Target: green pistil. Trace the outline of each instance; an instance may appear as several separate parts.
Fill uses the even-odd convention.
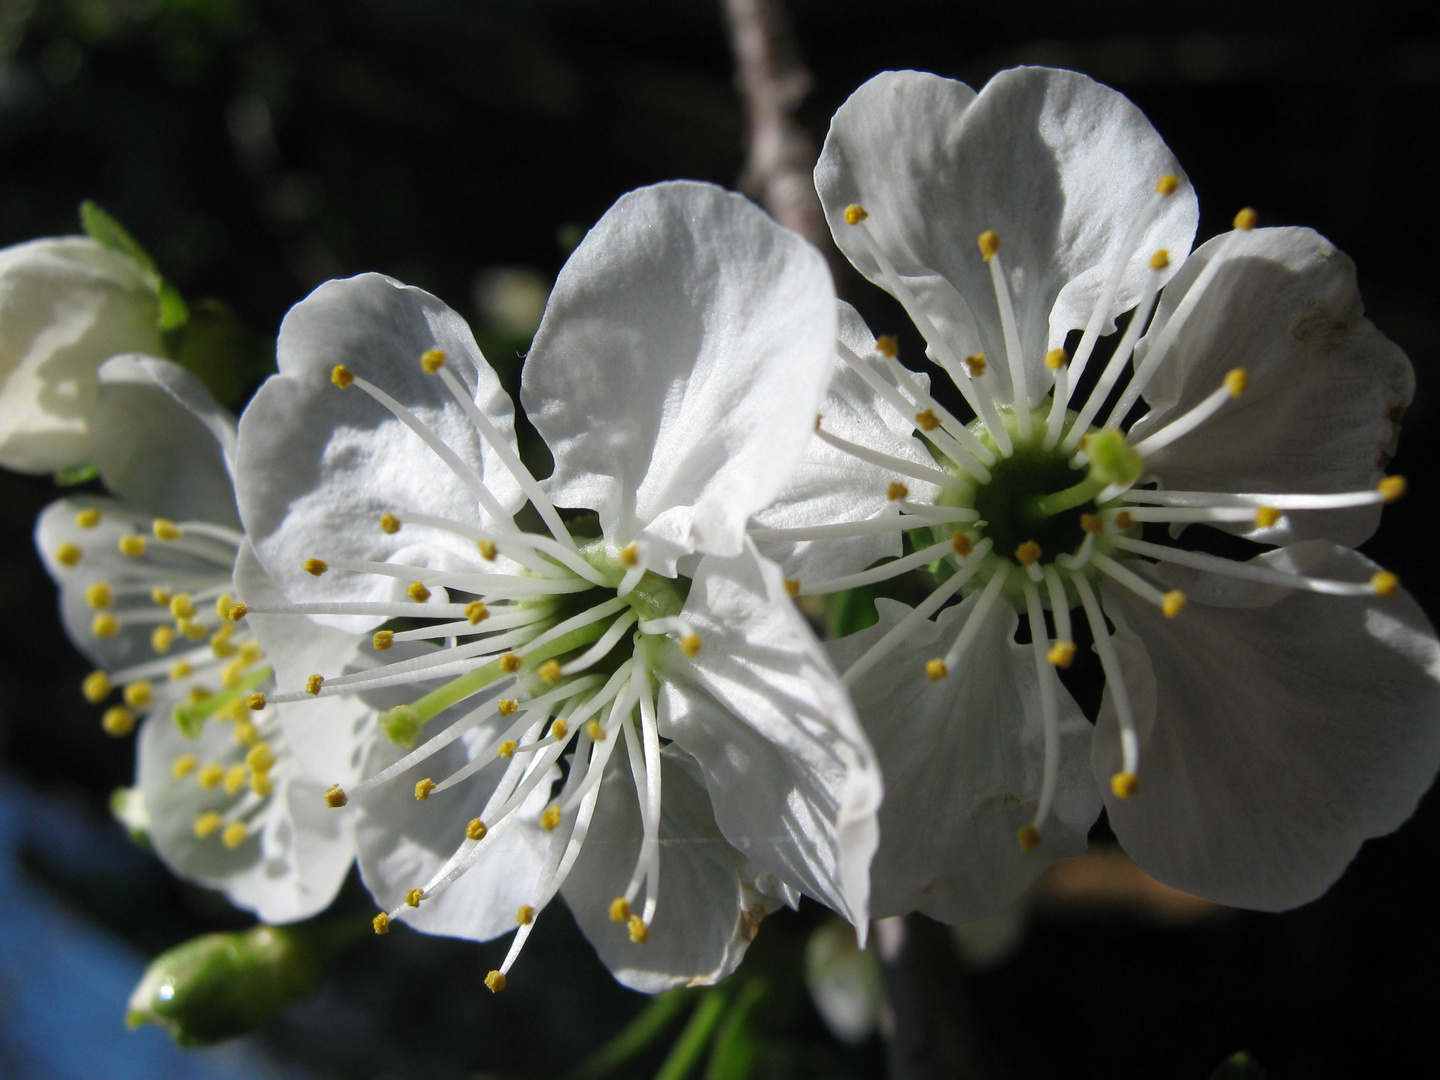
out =
[[[205,721],[273,676],[273,667],[265,666],[252,672],[236,687],[215,693],[197,702],[176,706],[173,711],[174,718],[182,733],[188,738],[193,739],[199,736],[203,728]]]
[[[1109,481],[1099,478],[1092,474],[1069,488],[1047,495],[1030,497],[1021,508],[1023,516],[1037,523],[1091,502],[1098,493],[1109,485]]]
[[[505,670],[505,657],[500,657],[461,675],[412,703],[395,707],[381,716],[379,725],[389,738],[399,745],[410,746],[425,724],[447,708],[471,696],[510,672]],[[592,643],[602,637],[613,621],[602,619],[549,642],[527,653],[520,654],[521,664],[519,670],[532,669],[547,660]]]

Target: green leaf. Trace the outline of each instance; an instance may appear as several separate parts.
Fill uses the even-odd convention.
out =
[[[754,1068],[758,1049],[758,1039],[749,1020],[751,1011],[766,995],[768,987],[764,979],[754,978],[744,986],[725,1015],[713,1042],[706,1072],[706,1080],[747,1080]]]
[[[634,1020],[578,1067],[566,1076],[564,1080],[600,1080],[645,1050],[677,1016],[691,1006],[697,997],[694,993],[686,990],[674,990],[656,996],[651,1002]]]
[[[98,476],[98,466],[93,463],[86,463],[61,470],[54,475],[54,482],[59,486],[66,487],[75,486],[89,482]]]
[[[707,991],[674,1045],[669,1056],[655,1075],[655,1080],[685,1080],[704,1052],[718,1023],[724,1014],[730,996],[725,989],[712,989]]]
[[[1241,1051],[1222,1062],[1212,1075],[1210,1080],[1267,1080],[1268,1075],[1247,1051]]]
[[[155,262],[146,250],[116,218],[91,200],[84,200],[80,207],[80,219],[86,234],[97,243],[127,256],[139,267],[148,287],[155,293],[159,308],[157,324],[160,331],[171,331],[183,326],[189,319],[188,307],[178,291],[161,275]]]

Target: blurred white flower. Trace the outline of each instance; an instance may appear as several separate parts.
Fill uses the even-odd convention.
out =
[[[280,374],[263,387],[241,421],[240,502],[259,556],[288,602],[245,596],[256,629],[301,614],[365,636],[368,670],[307,670],[276,654],[284,701],[315,696],[317,713],[286,713],[292,744],[336,784],[328,800],[357,809],[361,874],[384,910],[376,931],[401,918],[422,930],[485,940],[519,927],[508,957],[487,983],[499,990],[541,910],[560,891],[601,956],[622,983],[647,991],[720,978],[736,965],[761,916],[802,889],[864,924],[879,775],[842,688],[774,569],[744,539],[744,521],[773,495],[805,450],[834,332],[834,297],[822,256],[743,200],[706,185],[676,182],[628,194],[594,227],[560,274],[527,362],[521,397],[556,460],[553,476],[538,483],[518,457],[511,403],[460,317],[429,294],[375,274],[325,284],[287,316],[279,340]],[[363,728],[328,722],[323,702],[362,693],[390,707]],[[556,505],[596,512],[567,527]]]

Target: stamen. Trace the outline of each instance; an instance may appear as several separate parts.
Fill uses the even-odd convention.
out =
[[[101,511],[92,507],[80,510],[76,515],[75,524],[82,529],[91,529],[98,525],[102,519]]]
[[[1149,456],[1199,427],[1231,400],[1239,396],[1248,386],[1248,378],[1244,369],[1236,368],[1227,374],[1221,386],[1184,414],[1150,435],[1133,448],[1142,457]]]
[[[946,471],[873,450],[839,437],[821,429],[816,432],[817,437],[833,447],[858,459],[909,477],[926,481],[947,490],[962,491],[966,486]]]
[[[1081,600],[1115,710],[1121,747],[1121,770],[1119,774],[1134,778],[1138,773],[1138,741],[1130,699],[1113,639],[1107,628],[1101,607],[1090,584],[1084,575],[1075,574],[1071,579]],[[1112,777],[1112,791],[1116,781]]]
[[[110,694],[112,684],[106,672],[100,670],[96,670],[85,677],[82,683],[82,693],[86,700],[93,704],[97,704]]]
[[[805,584],[802,589],[806,595],[818,595],[838,592],[889,579],[932,562],[939,558],[955,554],[949,538],[918,551],[865,571],[834,578],[814,584]]]
[[[1337,596],[1359,596],[1386,595],[1377,591],[1373,582],[1348,582],[1317,578],[1234,561],[1199,552],[1187,551],[1125,537],[1116,537],[1115,542],[1118,547],[1165,562],[1169,562],[1199,570],[1241,579]]]
[[[1012,383],[1017,434],[1020,439],[1028,441],[1031,435],[1031,406],[1024,363],[1012,299],[999,253],[1000,239],[994,232],[981,233],[980,246],[989,269],[998,307]],[[986,237],[993,238],[993,244],[987,244]]]
[[[54,553],[55,559],[64,566],[71,567],[78,565],[83,556],[83,549],[71,542],[65,542],[58,546]]]
[[[1044,758],[1041,791],[1036,811],[1031,824],[1037,832],[1044,826],[1053,803],[1058,783],[1060,746],[1059,741],[1059,716],[1056,692],[1057,675],[1048,658],[1049,648],[1043,611],[1038,590],[1032,582],[1026,581],[1023,585],[1032,642],[1032,650],[1040,691],[1044,736]]]
[[[585,670],[601,660],[616,646],[629,628],[638,621],[638,614],[631,610],[623,614],[615,620],[600,639],[583,654],[563,665],[561,670],[564,675],[573,675]]]
[[[986,584],[976,604],[948,652],[944,656],[943,661],[948,670],[956,669],[1000,595],[1010,571],[1010,566],[1002,564]]]
[[[1387,503],[1386,489],[1378,488],[1370,490],[1328,494],[1239,493],[1143,489],[1126,491],[1125,496],[1126,501],[1168,506],[1191,507],[1270,507],[1280,511],[1338,509]],[[1397,476],[1385,479],[1402,479]]]

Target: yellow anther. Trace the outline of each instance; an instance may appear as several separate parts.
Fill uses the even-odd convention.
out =
[[[1246,207],[1239,211],[1234,218],[1233,224],[1235,229],[1247,231],[1254,229],[1257,223],[1257,216],[1256,211],[1252,208]]]
[[[255,771],[269,771],[276,763],[276,759],[268,743],[261,741],[250,748],[245,757],[245,764]]]
[[[517,699],[500,699],[497,705],[497,709],[501,717],[507,718],[512,715],[517,711],[519,703]]]
[[[1045,363],[1047,368],[1053,371],[1057,371],[1065,367],[1068,362],[1068,356],[1063,348],[1057,348],[1048,351],[1045,356]]]
[[[915,421],[917,426],[924,431],[932,431],[940,426],[940,421],[932,409],[928,408],[915,414]]]
[[[103,613],[95,616],[91,624],[91,631],[94,636],[100,638],[113,638],[119,633],[119,622],[113,614]]]
[[[424,891],[418,887],[407,891],[405,898],[405,903],[411,907],[418,908],[419,904],[424,898]]]
[[[187,593],[179,593],[172,597],[169,604],[169,612],[176,620],[193,618],[196,612],[191,596]]]
[[[692,658],[700,652],[702,647],[702,638],[697,634],[692,633],[683,636],[680,640],[681,649],[685,656]]]
[[[229,610],[235,605],[235,598],[227,592],[220,595],[216,600],[214,607],[217,618],[223,620],[227,619]]]
[[[235,656],[241,651],[239,646],[232,641],[234,631],[232,626],[226,626],[222,627],[211,635],[209,643],[213,655],[217,658],[223,659]],[[241,659],[234,662],[237,670],[243,671],[247,664],[245,660]]]
[[[193,673],[193,665],[189,662],[185,660],[178,660],[170,665],[168,673],[170,679],[176,681],[186,678]]]
[[[329,568],[328,563],[324,560],[317,558],[307,558],[302,564],[302,569],[306,572],[314,576],[320,576],[327,572]]]
[[[597,720],[590,720],[586,726],[586,731],[592,742],[598,742],[603,741],[606,737],[606,732],[604,726]]]
[[[1392,502],[1403,496],[1406,490],[1406,482],[1403,476],[1396,475],[1383,478],[1378,485],[1378,489],[1383,501],[1387,503]]]
[[[867,211],[859,204],[850,204],[845,209],[843,214],[846,224],[853,226],[858,224],[866,219],[868,215]]]
[[[512,740],[505,740],[498,745],[497,750],[497,756],[508,759],[512,758],[519,744]]]
[[[423,352],[419,360],[422,370],[427,374],[435,374],[446,364],[446,354],[442,349],[433,348]]]
[[[77,544],[66,542],[58,546],[54,554],[55,559],[64,566],[73,567],[79,563],[83,556],[83,551]]]
[[[557,660],[551,659],[542,664],[537,670],[539,677],[550,686],[558,683],[562,676],[561,666]]]
[[[464,610],[465,616],[472,625],[476,625],[490,616],[485,605],[482,601],[476,600],[467,604]]]
[[[1122,771],[1112,775],[1111,782],[1111,789],[1115,796],[1123,800],[1127,800],[1133,796],[1138,789],[1138,779],[1134,773]]]
[[[103,671],[97,670],[87,675],[82,682],[82,693],[86,700],[93,704],[97,704],[105,698],[111,691],[112,685],[107,673]]]
[[[1254,520],[1257,528],[1271,528],[1281,519],[1281,514],[1275,507],[1261,506],[1256,511]]]
[[[207,687],[197,685],[191,688],[187,696],[190,704],[198,704],[204,701],[211,696],[212,692]]]
[[[935,658],[926,662],[925,667],[925,674],[930,681],[938,681],[945,678],[948,674],[948,669],[943,659]]]
[[[1104,521],[1100,516],[1093,514],[1081,514],[1080,523],[1083,530],[1097,536],[1104,535],[1106,527]]]
[[[390,921],[388,914],[384,912],[380,912],[373,917],[372,924],[374,931],[377,935],[384,935],[389,933]]]
[[[197,774],[198,783],[205,790],[213,789],[223,781],[225,771],[225,767],[218,763],[209,763],[202,767]]]
[[[1156,187],[1156,191],[1161,194],[1167,196],[1174,193],[1178,186],[1179,182],[1178,177],[1168,174],[1161,178]]]
[[[1028,853],[1038,847],[1041,841],[1039,830],[1032,824],[1028,824],[1017,831],[1017,841],[1022,851]]]
[[[1232,397],[1238,397],[1248,389],[1249,381],[1247,372],[1241,368],[1236,368],[1228,372],[1223,381],[1225,387],[1230,393]]]
[[[516,921],[518,925],[528,925],[533,922],[535,914],[534,908],[530,905],[526,904],[519,907],[516,914]]]
[[[1174,618],[1183,610],[1187,602],[1187,598],[1184,592],[1179,590],[1172,590],[1163,595],[1161,607],[1166,618]]]
[[[801,589],[801,584],[799,579],[795,578],[784,578],[783,582],[786,592],[792,599],[799,596]]]
[[[171,773],[174,780],[181,780],[198,767],[198,762],[195,756],[187,753],[176,758],[172,764]]]
[[[1078,449],[1082,451],[1087,450],[1092,436],[1088,433],[1082,436],[1078,444]]]
[[[1135,521],[1132,514],[1128,511],[1121,511],[1115,515],[1114,522],[1117,529],[1123,532],[1129,531],[1135,527]]]
[[[375,632],[372,638],[372,647],[377,651],[384,651],[391,648],[394,640],[394,631],[386,630],[381,630]]]
[[[92,609],[103,610],[111,607],[114,602],[114,593],[108,582],[98,581],[87,586],[84,593],[87,605]]]
[[[1370,584],[1375,595],[1382,597],[1387,597],[1393,594],[1399,587],[1399,578],[1394,574],[1387,571],[1379,571],[1371,577]]]
[[[157,606],[164,607],[168,607],[172,596],[171,590],[163,586],[156,586],[151,589],[151,598],[153,603]]]
[[[1037,542],[1030,540],[1019,545],[1014,554],[1016,561],[1024,566],[1029,566],[1039,561],[1043,554],[1041,547]]]
[[[198,816],[194,823],[193,829],[195,836],[199,839],[205,839],[217,832],[222,827],[222,819],[220,813],[213,811],[209,811]]]
[[[957,530],[951,534],[951,545],[956,555],[962,558],[968,558],[973,552],[973,544],[969,536],[964,532]]]
[[[258,745],[262,740],[259,729],[247,719],[235,721],[235,726],[232,733],[235,740],[239,745],[249,748]]]
[[[226,772],[223,782],[223,786],[228,795],[235,795],[244,787],[248,776],[248,769],[242,764],[237,764],[230,767]]]
[[[125,704],[134,709],[142,709],[150,705],[154,699],[153,685],[147,680],[138,680],[125,685],[122,694]]]
[[[259,711],[264,709],[266,705],[266,696],[264,692],[257,691],[247,695],[245,699],[245,703],[248,708],[253,711]]]
[[[609,916],[612,921],[618,923],[626,922],[630,916],[630,907],[626,898],[622,896],[614,898],[609,906]]]
[[[222,687],[228,690],[238,689],[244,680],[244,665],[238,661],[233,661],[223,668],[221,674],[221,681]]]
[[[988,230],[977,236],[977,242],[983,257],[986,262],[990,261],[996,253],[1000,250],[1001,242],[999,235],[993,231]]]
[[[75,523],[79,528],[86,529],[93,528],[99,524],[102,519],[102,513],[97,509],[92,507],[83,509],[76,514]]]
[[[1155,271],[1160,271],[1166,269],[1170,264],[1168,250],[1164,249],[1157,249],[1151,256],[1149,260],[1149,268]]]
[[[239,723],[249,723],[249,711],[243,699],[236,698],[223,707],[216,715],[217,720]],[[255,741],[259,741],[257,736]]]
[[[185,533],[176,523],[167,519],[156,518],[152,524],[152,533],[159,540],[167,542],[177,540]]]
[[[487,827],[480,818],[477,817],[472,819],[468,822],[465,830],[467,839],[478,842],[484,838],[488,831]]]
[[[417,603],[424,603],[428,601],[433,593],[422,583],[417,581],[410,584],[406,591],[411,600]]]
[[[116,738],[124,737],[132,732],[135,727],[135,718],[133,713],[122,705],[108,708],[102,716],[101,723],[102,729],[109,735]]]
[[[191,641],[198,641],[206,637],[208,631],[204,625],[189,618],[176,620],[176,629]]]
[[[876,339],[876,350],[883,356],[887,358],[893,359],[898,356],[899,348],[898,338],[893,335],[882,335]]]
[[[234,605],[225,613],[225,617],[232,622],[237,622],[243,619],[248,613],[248,605],[243,601]]]
[[[1055,641],[1047,652],[1047,661],[1055,667],[1068,669],[1071,665],[1076,654],[1076,647],[1074,643],[1067,641]]]
[[[987,372],[988,364],[985,353],[978,353],[967,357],[963,362],[967,372],[972,379],[981,377]]]
[[[144,536],[132,534],[128,534],[120,537],[117,542],[118,551],[129,557],[136,558],[143,556],[147,549],[147,542]]]
[[[487,561],[494,561],[497,555],[498,551],[496,544],[492,541],[487,539],[482,539],[477,541],[477,547],[482,558]]]
[[[153,651],[159,654],[167,654],[173,645],[175,637],[175,631],[171,626],[162,625],[156,627],[151,633],[151,643]]]
[[[498,970],[492,970],[486,976],[484,980],[484,985],[493,993],[498,993],[504,990],[507,984],[506,976]]]
[[[637,543],[631,542],[623,547],[619,553],[619,560],[625,567],[635,567],[639,561],[639,549]]]
[[[402,522],[393,513],[387,512],[382,514],[379,522],[381,530],[386,534],[392,535],[400,530]]]
[[[350,386],[354,381],[354,376],[344,364],[337,364],[333,368],[330,376],[332,384],[339,388],[345,388]]]
[[[313,696],[318,695],[324,680],[323,675],[317,673],[309,676],[306,682],[306,692]]]
[[[248,827],[244,822],[236,821],[227,825],[222,832],[221,836],[222,842],[226,848],[232,850],[239,847],[245,840],[249,832]]]
[[[427,777],[417,782],[414,787],[414,795],[417,801],[426,801],[437,786],[433,779]]]
[[[906,499],[909,494],[909,489],[905,484],[897,481],[892,481],[887,488],[887,499],[890,501],[896,501]]]
[[[649,933],[648,927],[639,914],[632,914],[627,921],[627,926],[630,942],[638,944],[642,944],[648,941]]]
[[[551,805],[541,815],[539,820],[540,826],[548,831],[552,831],[561,823],[561,811],[559,805]]]
[[[569,732],[568,721],[563,717],[554,719],[549,733],[549,737],[559,740],[565,739]]]
[[[334,784],[324,792],[324,799],[328,807],[333,808],[340,808],[346,806],[348,802],[348,797],[341,786],[338,784]]]
[[[506,653],[501,656],[499,661],[501,670],[507,673],[513,673],[519,670],[522,665],[522,659],[518,654],[512,653]]]
[[[823,414],[821,413],[816,413],[813,428],[814,431],[818,432],[822,430]]]

